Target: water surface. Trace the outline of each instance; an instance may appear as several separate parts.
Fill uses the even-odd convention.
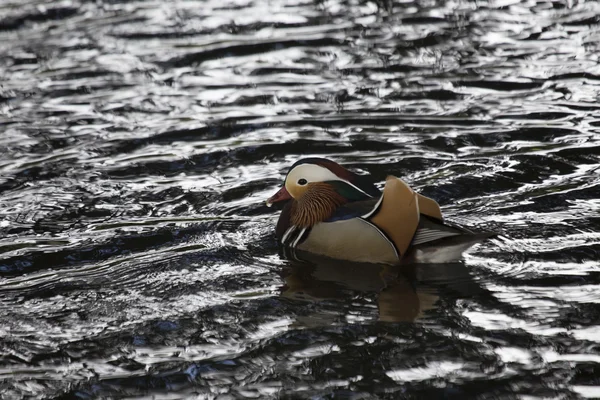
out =
[[[600,398],[600,217],[600,66],[600,4],[580,1],[245,1],[5,0],[0,3],[0,388],[3,398],[358,398],[497,399],[528,398]],[[392,173],[441,203],[447,219],[472,229],[497,231],[500,237],[471,249],[462,263],[413,269],[368,269],[338,263],[296,263],[280,258],[273,234],[277,216],[263,201],[277,190],[289,165],[304,155],[328,157],[379,180]]]

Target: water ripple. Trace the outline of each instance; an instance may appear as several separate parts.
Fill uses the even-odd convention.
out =
[[[598,398],[599,329],[598,200],[600,156],[598,3],[591,2],[420,2],[310,1],[250,2],[228,1],[8,1],[0,3],[0,308],[0,390],[6,398],[245,397],[469,398],[476,392],[484,397]],[[497,232],[499,237],[470,249],[462,263],[413,269],[367,268],[318,260],[297,262],[280,258],[271,232],[277,217],[263,203],[280,185],[289,165],[302,156],[327,156],[382,182],[389,173],[402,177],[419,191],[438,200],[449,220],[474,229]]]

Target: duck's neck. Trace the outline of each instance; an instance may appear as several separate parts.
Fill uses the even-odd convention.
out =
[[[347,202],[346,199],[336,192],[332,186],[324,183],[312,183],[310,188],[306,191],[300,199],[294,201],[291,212],[291,224],[303,228],[310,227],[331,217],[337,208]]]

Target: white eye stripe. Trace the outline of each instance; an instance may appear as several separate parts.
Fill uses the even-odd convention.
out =
[[[328,169],[314,164],[301,164],[290,171],[287,178],[289,181],[296,182],[301,179],[305,179],[309,182],[319,182],[331,180],[340,180],[340,178]]]
[[[369,197],[373,197],[363,190],[345,179],[342,179],[326,168],[313,164],[301,164],[290,171],[286,180],[286,182],[294,182],[298,184],[301,179],[305,179],[308,183],[312,182],[335,181],[343,182]]]

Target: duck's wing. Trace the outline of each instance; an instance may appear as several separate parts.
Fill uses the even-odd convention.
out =
[[[380,200],[379,198],[367,199],[369,200],[358,201],[347,203],[337,208],[333,215],[327,220],[324,222],[331,222],[350,219],[353,218],[359,218],[369,214],[377,207]]]
[[[418,201],[418,196],[404,181],[392,176],[388,176],[384,189],[383,195],[379,200],[379,204],[375,207],[371,213],[364,216],[387,236],[394,245],[400,256],[404,256],[410,245],[416,231],[418,227],[420,218]]]
[[[361,219],[363,224],[367,224],[374,228],[394,247],[398,257],[402,257],[408,249],[419,224],[419,211],[417,194],[405,183],[399,179],[391,176],[387,178],[383,193],[379,198],[375,198],[347,203],[339,207],[329,219],[323,222],[331,222],[348,221],[354,219]]]
[[[330,222],[360,217],[366,218],[374,214],[382,203],[381,192],[379,195],[366,200],[352,201],[340,206],[330,218],[324,222]],[[443,219],[440,207],[436,201],[413,191],[407,184],[398,178],[391,176],[387,178],[401,181],[395,185],[397,190],[399,188],[405,193],[400,196],[400,202],[396,205],[398,208],[403,206],[402,202],[406,195],[411,198],[416,195],[418,205],[419,213],[443,222]]]
[[[411,244],[415,246],[436,241],[441,239],[463,235],[468,235],[473,234],[469,231],[464,229],[454,227],[444,223],[439,220],[422,215],[417,229]]]
[[[474,234],[467,230],[444,223],[439,205],[434,200],[414,192],[406,183],[395,177],[391,176],[386,179],[386,184],[381,197],[366,200],[347,203],[337,209],[331,218],[324,222],[330,222],[348,220],[355,218],[361,218],[379,230],[397,250],[398,255],[401,259],[413,246],[425,247],[436,244],[441,241],[468,247],[486,238],[493,236],[492,234]]]
[[[409,258],[413,263],[428,263],[432,264],[454,262],[460,260],[464,251],[476,244],[486,239],[496,236],[496,234],[488,232],[482,233],[473,233],[465,229],[451,226],[429,217],[422,215],[419,225],[411,246],[414,250]]]
[[[439,205],[436,201],[432,199],[417,193],[417,196],[420,214],[436,219],[440,221],[443,221],[441,210]]]

